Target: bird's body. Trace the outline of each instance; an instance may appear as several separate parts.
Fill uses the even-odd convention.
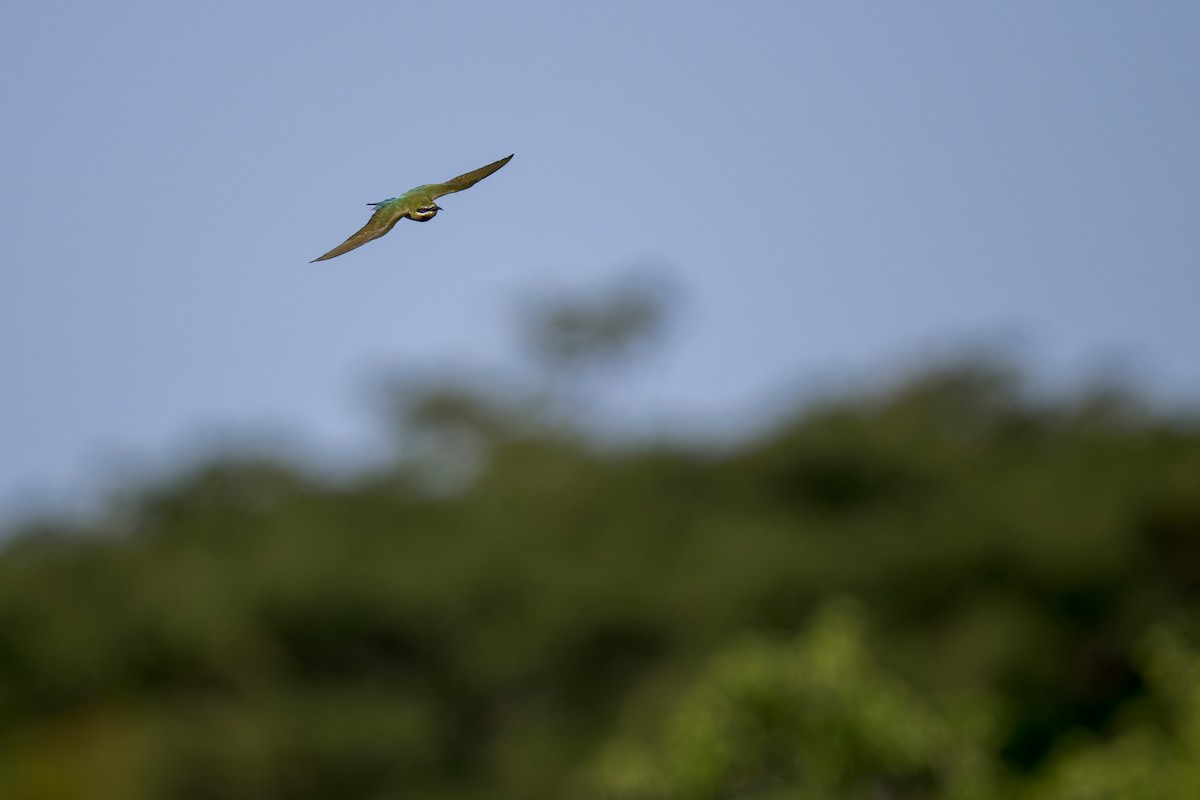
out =
[[[514,156],[510,155],[479,169],[463,174],[443,183],[418,186],[396,197],[374,203],[368,203],[376,209],[367,223],[344,242],[312,262],[327,260],[343,254],[388,233],[400,220],[406,218],[421,222],[431,220],[441,208],[435,202],[438,197],[466,189],[503,167]]]

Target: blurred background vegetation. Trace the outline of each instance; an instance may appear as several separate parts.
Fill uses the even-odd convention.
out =
[[[490,381],[399,382],[387,397],[396,455],[389,463],[336,480],[283,458],[228,454],[128,489],[108,510],[75,521],[45,520],[10,529],[0,552],[0,796],[3,800],[333,798],[852,798],[1200,798],[1200,652],[1194,639],[1200,606],[1200,427],[1194,417],[1156,410],[1131,391],[1085,390],[1049,398],[1032,390],[1017,368],[987,360],[936,365],[891,386],[803,404],[768,428],[731,444],[613,438],[583,421],[594,386],[619,387],[623,368],[668,328],[669,294],[639,285],[532,308],[521,329],[542,379],[536,387]]]

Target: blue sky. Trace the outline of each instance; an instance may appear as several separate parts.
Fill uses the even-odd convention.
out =
[[[361,388],[380,369],[502,368],[517,361],[513,316],[528,295],[601,285],[646,263],[660,264],[685,297],[668,354],[621,385],[616,405],[643,422],[688,419],[701,428],[737,424],[769,397],[829,374],[869,374],[928,352],[991,337],[1019,341],[1022,355],[1048,376],[1075,376],[1117,360],[1155,393],[1189,402],[1200,395],[1200,5],[1191,2],[819,3],[525,3],[12,2],[1,11],[0,166],[0,513],[77,492],[128,459],[155,459],[248,431],[281,431],[329,453],[366,449],[375,430]],[[513,151],[513,162],[470,192],[449,196],[431,224],[402,223],[388,236],[331,262],[307,263],[361,226],[373,201],[480,166]]]

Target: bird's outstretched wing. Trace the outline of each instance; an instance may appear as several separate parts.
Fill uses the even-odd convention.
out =
[[[443,183],[435,184],[425,187],[435,199],[444,195],[464,190],[468,188],[497,171],[510,161],[513,155],[509,156],[470,172],[458,176]]]
[[[341,244],[309,263],[330,259],[345,253],[388,233],[404,215],[405,211],[401,203],[391,202],[386,202],[379,205],[377,209],[364,226]]]

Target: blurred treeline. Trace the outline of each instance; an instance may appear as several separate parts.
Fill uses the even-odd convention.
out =
[[[1200,429],[1191,421],[1151,410],[1130,393],[1098,390],[1040,399],[1014,370],[989,362],[935,367],[891,388],[806,405],[765,432],[730,446],[606,440],[572,416],[596,384],[620,381],[619,363],[661,328],[661,302],[651,294],[622,292],[536,311],[527,327],[531,353],[546,372],[545,393],[459,383],[397,392],[394,463],[336,482],[284,459],[221,457],[131,492],[110,512],[85,521],[27,524],[0,550],[0,796],[3,800],[349,798],[681,798],[1200,798],[1200,653],[1194,635],[1200,611]]]

